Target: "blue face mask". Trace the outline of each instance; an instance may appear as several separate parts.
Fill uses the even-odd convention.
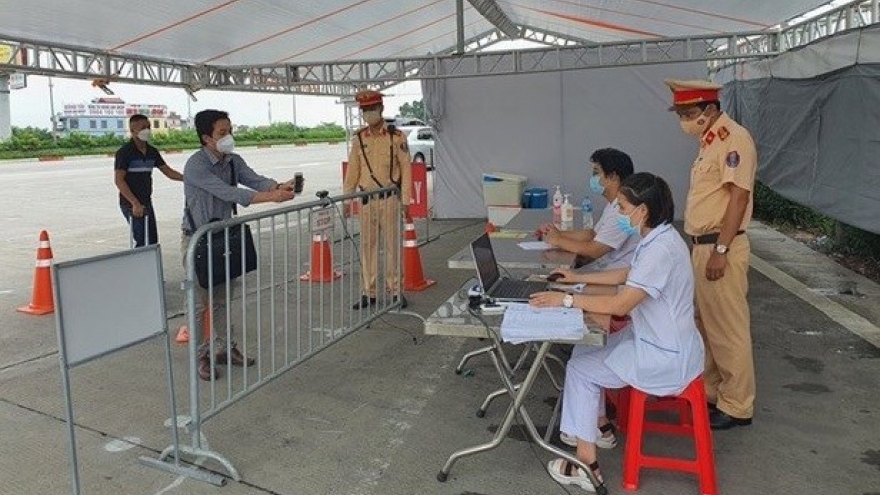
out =
[[[618,212],[617,221],[617,225],[620,230],[628,237],[638,232],[638,228],[632,225],[629,215]]]
[[[592,192],[598,195],[602,195],[605,190],[604,184],[603,186],[600,182],[599,174],[592,174],[589,181],[589,186]]]

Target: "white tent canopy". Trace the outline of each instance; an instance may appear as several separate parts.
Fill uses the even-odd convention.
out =
[[[455,0],[409,0],[405,2],[386,0],[155,0],[146,3],[127,0],[80,1],[31,0],[0,2],[0,43],[4,37],[79,47],[118,54],[192,64],[208,64],[221,67],[289,64],[313,61],[343,61],[374,58],[402,58],[443,52],[455,46],[458,36]],[[828,2],[820,0],[732,0],[709,2],[702,0],[475,0],[463,3],[464,39],[480,35],[507,21],[521,28],[533,28],[588,42],[655,39],[692,35],[765,30]],[[488,5],[495,15],[486,14]]]

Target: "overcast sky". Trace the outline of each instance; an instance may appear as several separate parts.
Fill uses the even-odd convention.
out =
[[[291,122],[293,111],[293,96],[287,95],[202,90],[196,93],[198,101],[190,103],[189,110],[193,115],[202,109],[213,108],[228,111],[235,125],[268,125],[270,109],[272,122]],[[33,126],[49,129],[51,113],[48,78],[40,76],[28,76],[27,88],[10,91],[11,125],[19,127]],[[152,104],[164,104],[172,111],[187,117],[189,96],[182,89],[113,83],[110,88],[127,103]],[[343,105],[334,97],[296,96],[297,125],[312,127],[324,122],[344,123]],[[60,112],[65,104],[89,103],[92,99],[106,96],[100,89],[92,87],[89,80],[65,79],[52,77],[55,112]],[[408,82],[386,90],[385,115],[392,117],[397,115],[400,105],[422,98],[419,82]]]

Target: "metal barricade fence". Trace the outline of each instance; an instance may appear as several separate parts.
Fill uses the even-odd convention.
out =
[[[388,188],[371,192],[333,197],[208,224],[193,233],[184,252],[186,307],[190,335],[188,352],[189,366],[190,408],[188,428],[192,444],[177,446],[183,454],[213,459],[220,463],[237,482],[241,478],[232,463],[219,453],[203,448],[202,423],[243,398],[384,314],[401,306],[401,299],[392,296],[402,293],[401,249],[402,217],[398,189]],[[257,268],[235,280],[224,279],[214,290],[201,289],[194,264],[198,240],[219,230],[228,253],[230,235],[246,225],[251,229],[257,256]],[[361,301],[364,271],[362,243],[367,215],[381,231],[377,260],[375,304],[357,310],[352,307]],[[207,380],[200,379],[198,365],[200,354],[206,351],[211,360],[211,375],[219,370],[219,377]],[[254,359],[253,366],[233,366],[233,342],[246,359]],[[160,453],[160,460],[166,460],[176,451],[173,444]],[[351,217],[344,219],[343,202],[352,200]],[[386,235],[394,239],[389,255],[381,242]],[[196,315],[200,296],[211,311]],[[218,363],[217,353],[226,354],[226,363]],[[227,256],[224,274],[229,274],[229,260]],[[315,276],[314,270],[322,271],[324,276]],[[336,272],[343,272],[342,278],[336,278]],[[333,275],[327,276],[328,265]]]

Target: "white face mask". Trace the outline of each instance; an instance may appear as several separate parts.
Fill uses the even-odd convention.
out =
[[[689,120],[679,120],[680,127],[684,133],[698,137],[703,135],[709,127],[711,120],[708,116],[701,114],[695,119]]]
[[[149,129],[141,129],[136,135],[139,140],[146,142],[150,141],[151,137],[151,130]]]
[[[367,124],[372,126],[378,124],[382,119],[380,111],[376,110],[366,111],[362,112],[363,118]]]
[[[219,153],[228,154],[233,152],[235,147],[234,137],[230,134],[216,141],[216,148]]]

